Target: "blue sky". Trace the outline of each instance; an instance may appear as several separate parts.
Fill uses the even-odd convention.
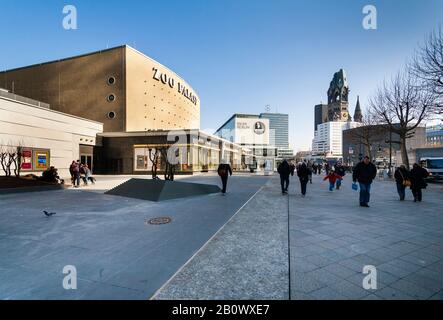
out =
[[[443,22],[443,1],[437,0],[246,0],[131,1],[101,0],[64,1],[50,0],[40,1],[0,0],[0,27],[1,33],[0,70],[81,54],[123,44],[131,45],[172,69],[188,81],[199,94],[201,101],[201,129],[216,129],[234,113],[264,113],[266,105],[271,105],[272,110],[290,114],[290,143],[297,150],[309,150],[313,133],[314,105],[327,100],[326,93],[334,72],[343,67],[347,72],[351,91],[350,98],[352,115],[358,94],[364,110],[368,98],[381,82],[401,68],[427,33]],[[62,28],[63,5],[74,4],[78,10],[78,30],[67,31]],[[369,31],[362,28],[362,8],[368,4],[375,5],[378,11],[378,29]]]

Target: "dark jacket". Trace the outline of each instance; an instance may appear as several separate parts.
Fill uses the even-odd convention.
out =
[[[288,178],[291,173],[292,170],[291,167],[287,161],[284,161],[278,166],[277,171],[280,175],[280,176],[284,178]]]
[[[217,171],[219,176],[222,177],[227,177],[229,175],[233,176],[232,175],[232,170],[230,165],[228,164],[220,164]]]
[[[297,175],[301,181],[305,181],[309,180],[310,171],[306,164],[304,163],[298,167],[297,170]]]
[[[407,170],[399,167],[400,168],[397,168],[394,174],[394,177],[397,184],[403,184],[404,180],[410,179],[409,178],[409,174]]]
[[[342,166],[336,166],[335,171],[339,176],[344,177],[346,175],[345,168]]]
[[[363,161],[356,165],[353,171],[353,181],[357,181],[361,183],[370,184],[375,178],[377,174],[377,170],[374,164],[370,162],[366,165]]]
[[[428,176],[428,171],[421,167],[417,166],[412,169],[409,176],[411,181],[411,189],[422,189],[426,188],[427,185],[424,179]]]

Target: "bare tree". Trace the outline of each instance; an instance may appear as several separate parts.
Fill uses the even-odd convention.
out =
[[[16,151],[15,156],[13,159],[14,169],[14,173],[16,177],[20,177],[21,170],[23,159],[23,147],[21,142],[16,148]]]
[[[5,176],[8,176],[7,162],[8,156],[7,147],[4,145],[0,143],[0,162],[3,172],[4,170]]]
[[[370,100],[370,108],[380,123],[388,124],[391,131],[399,135],[402,159],[404,164],[409,168],[409,161],[406,143],[408,139],[414,136],[416,128],[425,120],[431,116],[436,103],[436,94],[420,86],[420,80],[407,70],[398,74],[389,82],[385,82],[383,85]]]
[[[384,136],[389,130],[383,125],[378,124],[377,117],[372,110],[367,110],[366,114],[363,118],[363,124],[362,126],[349,131],[350,135],[349,137],[351,142],[354,144],[364,145],[366,154],[372,161],[373,157],[372,149],[373,151],[373,144],[379,141],[381,135]]]
[[[443,115],[443,31],[440,25],[440,27],[429,34],[426,39],[424,44],[420,47],[415,56],[410,67],[413,74],[421,80],[424,87],[437,95],[438,100],[436,104],[436,112]]]

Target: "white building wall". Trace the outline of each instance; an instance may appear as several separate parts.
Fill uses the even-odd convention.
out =
[[[96,135],[103,132],[103,124],[85,119],[72,116],[44,108],[31,105],[6,98],[0,97],[0,145],[6,146],[49,149],[50,151],[50,165],[59,169],[59,174],[65,176],[69,176],[69,166],[72,161],[79,159],[79,148],[80,144],[94,146],[96,143]],[[1,170],[0,174],[4,174]]]
[[[335,157],[342,157],[343,131],[345,130],[355,128],[362,125],[361,123],[355,122],[339,122],[328,122],[318,125],[318,129],[315,133],[312,145],[312,149],[313,153],[321,154],[328,153]]]

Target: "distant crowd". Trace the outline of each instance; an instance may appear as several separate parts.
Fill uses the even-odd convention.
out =
[[[312,174],[321,175],[323,171],[325,175],[323,180],[329,182],[329,191],[339,190],[343,180],[347,172],[352,173],[352,181],[353,179],[352,189],[359,190],[359,201],[361,207],[369,207],[371,187],[373,182],[377,175],[377,167],[370,161],[369,157],[366,157],[353,168],[345,166],[339,161],[333,167],[329,163],[319,164],[305,161],[301,162],[296,165],[285,160],[278,166],[278,172],[280,176],[281,184],[281,190],[284,195],[288,193],[289,177],[297,172],[301,187],[302,198],[306,196],[308,182],[312,184]],[[426,169],[415,163],[410,171],[403,164],[395,170],[394,176],[396,183],[397,191],[401,201],[404,201],[406,196],[406,188],[410,188],[415,202],[421,202],[423,197],[422,192],[427,186],[426,179],[429,175]]]

